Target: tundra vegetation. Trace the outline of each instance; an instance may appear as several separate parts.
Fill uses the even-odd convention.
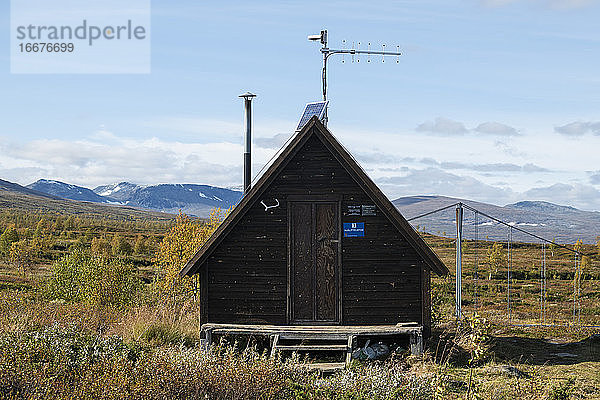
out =
[[[598,246],[577,244],[587,255],[575,269],[572,255],[561,248],[547,249],[547,310],[544,322],[553,326],[516,326],[507,324],[506,243],[468,242],[464,256],[464,319],[458,323],[453,317],[453,276],[432,279],[432,299],[435,328],[424,355],[416,358],[398,347],[386,361],[354,362],[348,369],[324,377],[310,369],[310,356],[269,357],[260,342],[223,342],[206,352],[199,345],[198,328],[199,304],[194,295],[194,281],[177,275],[184,263],[213,232],[228,212],[216,209],[207,220],[193,219],[181,214],[172,219],[117,215],[43,213],[15,209],[0,212],[0,397],[32,399],[112,398],[149,399],[183,398],[240,399],[554,399],[600,398],[600,339],[595,330],[581,325],[599,325],[600,274]],[[516,242],[513,247],[511,323],[526,325],[540,322],[541,246]],[[454,266],[453,239],[424,234],[427,241],[449,266]],[[580,312],[575,322],[572,310],[580,304]]]

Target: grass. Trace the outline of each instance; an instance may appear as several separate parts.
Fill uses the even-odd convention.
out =
[[[432,279],[439,322],[422,358],[396,354],[384,362],[354,363],[352,368],[324,378],[309,371],[303,360],[294,357],[284,360],[270,358],[259,348],[239,343],[225,344],[207,352],[199,348],[198,305],[192,301],[174,304],[144,295],[145,300],[125,307],[50,299],[43,296],[43,282],[49,274],[48,263],[36,265],[23,274],[8,265],[0,264],[0,397],[36,399],[97,398],[163,399],[168,398],[251,399],[557,399],[600,398],[600,338],[596,329],[577,326],[572,323],[572,260],[567,252],[556,250],[548,259],[548,322],[556,322],[562,326],[513,326],[506,324],[506,301],[505,264],[495,271],[487,265],[480,264],[478,312],[492,323],[485,333],[490,338],[480,345],[473,340],[473,329],[456,324],[452,317],[453,303],[453,277]],[[513,255],[514,282],[512,287],[513,323],[539,323],[539,266],[541,249],[538,245],[516,244]],[[581,322],[599,325],[600,271],[598,256],[593,256],[591,265],[584,273]],[[464,255],[464,312],[470,316],[475,309],[473,276],[477,248],[470,241]],[[426,235],[427,240],[452,270],[454,257],[453,240]],[[480,242],[476,257],[482,262],[491,243]],[[151,281],[153,268],[147,267],[143,272]],[[510,366],[521,372],[521,378],[513,375]],[[482,355],[473,362],[476,349],[482,350]]]
[[[600,398],[600,338],[585,329],[526,328],[492,325],[484,359],[471,368],[468,363],[472,349],[468,331],[449,322],[437,328],[423,358],[398,354],[385,362],[355,363],[351,369],[323,378],[310,372],[300,359],[273,360],[254,347],[234,343],[215,348],[209,354],[198,347],[197,311],[192,303],[178,310],[165,305],[143,305],[127,310],[95,307],[90,305],[51,301],[40,297],[33,291],[7,289],[0,291],[0,397],[15,398],[196,398],[227,399],[388,399],[470,398],[501,399]],[[497,366],[512,365],[529,377],[516,378],[498,371]],[[558,355],[559,353],[577,354],[576,358]]]
[[[90,217],[103,218],[115,220],[138,221],[143,221],[147,220],[168,222],[174,219],[177,215],[151,211],[147,211],[125,206],[114,206],[88,202],[60,199],[55,199],[27,194],[6,190],[0,190],[0,209],[5,211],[10,210],[15,210],[19,212],[34,212],[40,214],[83,215]]]
[[[573,276],[575,269],[573,253],[563,249],[546,249],[546,283],[547,291],[545,300],[546,308],[544,321],[540,320],[540,269],[543,259],[542,246],[537,244],[513,243],[512,250],[510,299],[511,303],[511,322],[515,324],[538,324],[542,322],[546,324],[573,325],[600,325],[600,307],[598,301],[600,294],[600,258],[597,247],[590,245],[583,245],[582,251],[587,254],[591,254],[590,264],[583,272],[580,295],[574,298]],[[475,312],[475,291],[477,287],[477,312],[487,318],[500,324],[507,322],[507,310],[508,288],[507,282],[508,266],[508,256],[506,243],[502,243],[501,263],[494,268],[487,263],[487,252],[494,242],[480,241],[466,241],[463,253],[463,312],[469,314]],[[433,275],[432,284],[446,306],[443,311],[447,319],[451,314],[454,293],[455,263],[455,240],[446,238],[425,234],[424,238],[450,269],[450,276],[441,279]],[[574,319],[573,315],[574,299],[577,313]],[[475,270],[477,266],[477,279],[475,279]]]

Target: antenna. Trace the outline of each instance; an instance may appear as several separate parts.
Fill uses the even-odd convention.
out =
[[[327,30],[326,29],[317,34],[308,36],[308,40],[313,41],[320,41],[322,47],[320,50],[323,56],[322,79],[322,85],[323,101],[327,102],[327,62],[330,56],[336,54],[342,54],[342,63],[345,63],[344,54],[351,54],[351,62],[354,62],[354,56],[357,56],[356,62],[360,62],[360,54],[367,54],[367,63],[371,62],[371,55],[382,55],[382,62],[384,62],[386,56],[396,56],[396,62],[399,63],[399,56],[402,55],[399,50],[399,46],[396,46],[396,52],[386,51],[386,46],[384,43],[381,51],[375,51],[371,50],[371,43],[368,42],[367,50],[360,50],[360,43],[359,41],[356,49],[352,41],[352,48],[346,50],[346,41],[342,40],[342,49],[330,49],[328,46]],[[324,126],[327,126],[328,119],[327,112],[328,103],[326,103],[323,119]]]

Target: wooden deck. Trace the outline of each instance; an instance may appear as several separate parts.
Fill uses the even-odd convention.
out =
[[[262,336],[270,338],[272,354],[278,351],[346,351],[346,364],[349,363],[351,354],[354,349],[356,338],[361,336],[378,337],[401,335],[406,335],[410,337],[410,349],[412,354],[417,355],[422,354],[423,348],[422,332],[423,326],[416,323],[406,323],[394,325],[374,325],[370,326],[310,325],[259,325],[206,323],[202,325],[201,330],[206,345],[210,345],[212,341],[212,335],[229,335]],[[280,345],[281,340],[300,340],[302,344],[291,346]],[[314,344],[309,341],[328,341],[330,344]]]
[[[330,325],[257,325],[235,324],[223,324],[207,323],[202,325],[201,330],[206,331],[210,330],[215,334],[248,335],[261,335],[268,336],[274,334],[289,334],[324,335],[329,335],[333,336],[338,335],[374,336],[401,335],[417,333],[422,333],[422,326],[416,323],[408,323],[392,325],[352,326]]]

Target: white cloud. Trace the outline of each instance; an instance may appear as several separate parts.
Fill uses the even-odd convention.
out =
[[[523,193],[523,198],[531,200],[543,200],[558,204],[574,206],[574,207],[587,210],[600,210],[600,191],[592,186],[580,184],[571,184],[557,183],[551,186],[543,187],[533,188]]]
[[[463,123],[446,118],[442,117],[438,117],[433,121],[427,121],[417,126],[416,130],[419,132],[426,132],[438,134],[449,135],[462,135],[468,132],[466,128]]]
[[[465,198],[497,204],[507,203],[515,199],[514,194],[511,189],[506,189],[486,184],[470,176],[463,176],[450,173],[437,168],[427,168],[425,169],[416,169],[410,170],[406,175],[398,176],[384,177],[377,179],[377,183],[386,188],[388,193],[390,193],[392,198],[411,195],[443,195],[453,197]]]
[[[591,184],[598,185],[600,185],[600,171],[596,171],[595,173],[591,173],[589,179]]]
[[[518,131],[514,128],[504,124],[496,122],[485,122],[478,125],[474,130],[479,133],[494,135],[499,136],[517,136],[519,135]]]
[[[433,194],[453,196],[501,204],[524,199],[524,195],[531,196],[544,195],[546,200],[558,203],[563,201],[580,208],[600,209],[600,196],[595,199],[594,185],[600,184],[595,155],[600,136],[589,136],[585,146],[566,137],[556,136],[554,143],[535,135],[506,137],[511,144],[490,141],[488,135],[441,135],[433,139],[427,135],[415,135],[413,131],[399,132],[355,131],[341,127],[333,129],[336,135],[390,197],[415,194]],[[200,144],[197,140],[173,140],[154,137],[143,139],[121,137],[104,128],[78,140],[41,139],[20,143],[14,139],[0,138],[0,177],[26,185],[40,178],[55,179],[88,187],[121,181],[129,181],[142,184],[167,183],[194,183],[232,186],[241,184],[243,143],[210,137]],[[277,130],[264,129],[254,140],[253,157],[253,171],[255,175],[275,153],[275,148],[287,138],[287,134],[276,134]],[[557,182],[568,185],[567,196],[556,186]],[[517,148],[528,148],[527,160]]]
[[[527,153],[520,150],[514,146],[507,143],[503,141],[498,140],[494,142],[494,146],[499,149],[505,154],[514,157],[524,158],[527,157]]]
[[[268,149],[278,149],[282,147],[285,143],[293,135],[286,133],[281,133],[272,137],[264,138],[258,137],[254,139],[254,144],[257,146]]]
[[[593,122],[589,121],[587,122],[577,121],[562,126],[558,126],[553,129],[557,132],[568,137],[580,137],[588,133],[591,133],[595,135],[600,135],[600,122]]]
[[[416,131],[451,136],[464,135],[467,133],[476,133],[497,136],[519,136],[520,134],[516,129],[508,125],[493,121],[484,122],[472,129],[466,128],[464,123],[443,117],[438,117],[433,121],[426,121],[416,127]]]
[[[521,192],[513,191],[506,182],[497,182],[493,184],[485,183],[471,176],[450,173],[438,168],[414,169],[408,169],[391,171],[399,175],[381,177],[375,180],[386,192],[393,199],[404,196],[417,195],[441,195],[485,202],[501,205],[524,200],[542,200],[558,204],[567,205],[586,210],[600,210],[600,190],[590,185],[576,183],[572,184],[558,183],[547,186],[537,187]]]
[[[237,184],[241,177],[242,145],[225,142],[200,144],[161,140],[154,138],[143,140],[136,140],[128,138],[118,138],[106,131],[100,136],[96,133],[87,138],[74,141],[51,139],[34,140],[23,144],[5,143],[1,144],[0,175],[26,185],[40,178],[55,179],[88,187],[126,180],[144,184],[167,182],[168,183],[202,183],[226,186]]]
[[[440,169],[447,170],[467,170],[480,172],[493,173],[518,172],[524,172],[528,173],[535,172],[550,172],[549,170],[531,163],[527,163],[523,165],[519,165],[511,163],[491,163],[475,164],[458,161],[440,161],[430,158],[424,158],[418,161],[426,165],[439,167]]]

